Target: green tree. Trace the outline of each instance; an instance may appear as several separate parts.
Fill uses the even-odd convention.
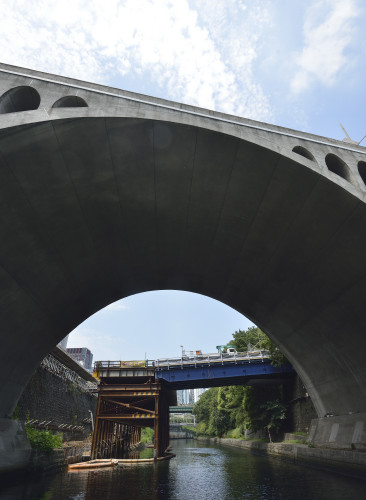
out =
[[[273,431],[277,433],[285,417],[286,407],[280,401],[282,390],[281,386],[276,387],[270,386],[230,386],[210,389],[203,394],[193,410],[197,418],[198,425],[196,429],[198,434],[216,436],[220,437],[227,434],[239,436],[244,434],[246,428],[253,431],[266,430],[271,441]]]
[[[230,426],[230,418],[228,413],[224,407],[219,408],[217,404],[211,408],[210,418],[207,429],[207,434],[220,437],[224,436],[227,431],[229,430]]]
[[[197,433],[206,435],[219,436],[225,435],[229,432],[238,436],[244,434],[246,428],[254,431],[267,430],[270,440],[272,431],[277,432],[282,421],[285,417],[285,407],[280,401],[282,397],[281,387],[265,386],[228,386],[230,387],[212,388],[205,392],[195,406],[193,412],[198,420]],[[262,330],[254,325],[245,330],[238,330],[233,335],[233,339],[230,343],[240,352],[244,352],[250,349],[260,349],[269,351],[272,365],[279,366],[287,361],[286,359],[276,346]]]
[[[193,412],[196,417],[198,422],[204,422],[207,426],[210,419],[210,415],[213,407],[215,406],[219,389],[217,388],[213,388],[204,392],[201,396],[199,400],[194,407]]]
[[[251,326],[246,330],[238,330],[233,335],[233,341],[231,341],[237,351],[242,352],[255,348],[258,349],[268,350],[272,366],[280,366],[287,362],[287,360],[271,339],[259,328],[255,326]]]
[[[233,334],[233,341],[231,341],[237,351],[242,352],[255,348],[262,349],[263,342],[268,338],[259,328],[255,326],[251,326],[246,330],[240,330],[240,329]]]
[[[272,442],[271,430],[278,432],[286,416],[286,409],[285,405],[278,400],[268,401],[260,406],[261,410],[261,416],[262,424],[263,428],[267,430],[270,442]]]
[[[230,386],[228,387],[220,387],[218,395],[218,406],[219,410],[224,411],[228,414],[229,420],[229,428],[233,429],[234,428],[239,427],[244,424],[244,415],[242,406],[242,402],[244,397],[246,388],[243,386]]]
[[[149,443],[153,442],[154,438],[154,430],[151,428],[147,427],[143,427],[141,431],[141,443],[146,444],[144,443]]]

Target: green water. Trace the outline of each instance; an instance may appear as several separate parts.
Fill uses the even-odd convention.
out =
[[[282,499],[331,499],[366,499],[366,482],[304,467],[272,458],[253,455],[247,451],[217,446],[191,440],[177,440],[171,442],[177,457],[169,461],[156,463],[121,465],[113,469],[102,469],[97,472],[87,471],[72,473],[65,471],[32,479],[10,486],[0,486],[0,498],[10,500],[28,499],[37,500],[66,499],[80,500],[157,499],[191,500]]]

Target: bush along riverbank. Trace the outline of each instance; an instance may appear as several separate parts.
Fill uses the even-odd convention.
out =
[[[203,394],[193,410],[198,422],[195,431],[198,436],[217,437],[223,437],[237,439],[244,439],[250,437],[267,437],[270,442],[276,439],[283,427],[286,417],[286,406],[283,402],[282,385],[276,386],[260,386],[256,387],[246,386],[234,386],[215,388],[210,389]]]
[[[44,472],[61,468],[73,463],[82,461],[90,458],[91,446],[91,437],[82,441],[63,442],[61,433],[54,434],[49,430],[41,430],[26,426],[27,433],[32,449],[30,460],[27,469],[31,472],[35,471]],[[147,454],[147,459],[151,456],[152,450],[144,450],[145,446],[153,443],[154,437],[154,431],[150,428],[142,428],[141,441],[133,447],[134,449],[141,448],[138,455],[142,454],[141,458],[144,458],[144,453]]]
[[[306,442],[312,419],[317,417],[310,399],[299,378],[295,374],[292,380],[277,384],[273,379],[270,385],[259,381],[258,385],[212,388],[203,393],[193,411],[196,417],[197,426],[189,429],[200,440],[207,440],[219,444],[233,446],[260,453],[276,456],[297,463],[309,465],[362,478],[366,478],[366,454],[352,449],[333,449],[316,447]],[[268,339],[257,327],[251,327],[246,331],[239,331],[234,334],[232,343],[238,351],[244,351],[247,345],[256,343],[261,348],[265,347],[270,351],[273,364],[278,365],[286,361],[274,345],[268,345]]]
[[[62,433],[53,434],[50,430],[40,430],[27,425],[26,426],[26,432],[32,448],[38,450],[42,452],[49,453],[53,451],[54,449],[62,447]]]
[[[366,479],[366,453],[355,450],[351,447],[347,449],[331,449],[323,447],[316,447],[312,444],[307,444],[307,431],[286,433],[286,404],[281,400],[282,394],[281,386],[274,387],[258,386],[253,387],[233,386],[210,389],[203,394],[193,410],[198,422],[195,428],[190,427],[190,431],[199,440],[207,440],[213,443],[246,449],[252,452],[270,455],[299,464],[303,464],[355,477]]]
[[[251,437],[266,437],[270,442],[279,440],[281,435],[285,432],[302,432],[306,434],[310,428],[311,420],[317,416],[310,399],[300,379],[295,373],[280,382],[273,378],[268,382],[257,380],[255,385],[222,387],[209,389],[200,398],[194,409],[197,423],[196,430],[198,436],[221,437],[240,439]],[[285,357],[259,328],[253,326],[244,331],[236,331],[230,343],[240,352],[255,348],[269,350],[271,362],[276,367],[288,362]]]
[[[47,471],[61,468],[69,464],[82,460],[85,455],[90,455],[91,443],[91,438],[81,441],[68,442],[63,443],[63,438],[62,433],[54,433],[49,430],[42,430],[26,425],[26,431],[32,450],[29,463],[27,467],[29,471]]]

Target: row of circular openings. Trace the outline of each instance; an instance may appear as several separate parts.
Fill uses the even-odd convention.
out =
[[[348,165],[340,158],[334,154],[330,153],[326,155],[325,160],[328,169],[332,172],[343,178],[349,182],[352,182],[350,171]],[[312,161],[316,161],[315,160],[314,156],[305,148],[301,146],[295,146],[292,151]],[[366,161],[358,161],[358,170],[361,177],[366,186]]]
[[[20,86],[11,89],[3,94],[0,98],[0,114],[2,114],[39,109],[41,99],[37,90],[29,86]],[[88,107],[87,103],[81,97],[75,96],[65,96],[56,101],[51,108],[74,107]]]
[[[31,110],[37,109],[40,104],[40,96],[35,88],[28,86],[20,86],[11,89],[3,94],[0,98],[0,114]],[[324,159],[329,170],[351,183],[351,177],[349,169],[345,162],[335,155],[330,153]],[[78,96],[65,96],[56,101],[51,108],[74,107],[87,107],[85,100]],[[305,148],[301,146],[295,146],[293,149],[294,152],[312,161],[315,161],[314,156]],[[358,164],[358,170],[363,181],[366,185],[366,162],[360,161]]]

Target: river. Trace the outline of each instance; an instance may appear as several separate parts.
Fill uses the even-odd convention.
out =
[[[0,499],[13,500],[27,499],[36,500],[70,499],[75,500],[115,500],[120,499],[143,500],[159,500],[163,499],[186,500],[234,500],[239,499],[268,500],[287,499],[291,500],[354,499],[365,499],[366,481],[349,478],[327,472],[312,469],[264,456],[252,455],[249,451],[226,447],[221,447],[192,440],[176,440],[171,442],[173,449],[177,456],[171,460],[155,464],[121,465],[113,469],[72,473],[66,471],[35,477],[11,486],[0,486]]]

